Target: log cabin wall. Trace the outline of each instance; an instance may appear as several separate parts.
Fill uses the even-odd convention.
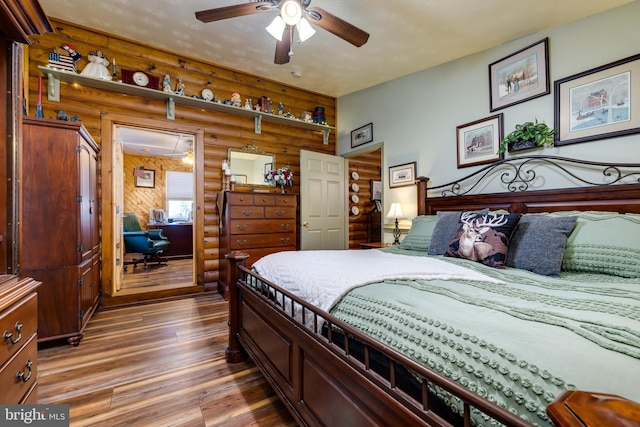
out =
[[[349,249],[360,249],[360,243],[381,241],[381,230],[377,232],[376,223],[376,217],[378,217],[378,227],[381,227],[381,213],[375,212],[375,205],[371,198],[371,180],[381,180],[382,149],[379,149],[375,151],[357,156],[349,159],[349,198],[348,202],[349,208]],[[353,191],[351,187],[352,182],[358,184],[359,190],[357,193]],[[359,211],[358,215],[351,214],[351,207],[357,206]],[[350,197],[355,194],[357,194],[359,199],[358,203],[354,203]],[[358,173],[358,180],[354,180],[351,175],[353,171]]]
[[[71,42],[84,58],[78,62],[78,72],[87,64],[86,57],[92,50],[101,50],[110,58],[116,58],[119,78],[121,69],[142,70],[159,77],[169,74],[175,84],[179,76],[184,80],[186,96],[198,95],[205,86],[211,89],[217,99],[228,99],[233,92],[238,92],[244,101],[247,97],[257,101],[261,96],[267,96],[276,104],[281,100],[285,110],[299,117],[303,111],[313,111],[315,106],[324,106],[328,125],[336,124],[336,100],[332,97],[310,92],[218,66],[208,61],[216,58],[189,58],[174,52],[170,52],[51,18],[54,33],[32,37],[32,46],[29,51],[29,85],[30,99],[28,114],[34,115],[38,86],[39,66],[47,66],[49,52],[65,44]],[[276,154],[277,168],[289,164],[299,178],[299,153],[301,149],[335,155],[336,132],[332,131],[325,146],[321,132],[263,121],[261,134],[254,133],[254,119],[229,114],[176,105],[174,127],[183,123],[202,128],[205,134],[204,149],[195,156],[203,156],[203,170],[196,171],[197,185],[204,189],[204,206],[196,214],[204,216],[203,230],[194,230],[196,238],[204,240],[204,284],[217,284],[218,270],[219,217],[216,205],[218,192],[222,189],[221,166],[229,148],[239,149],[254,142],[261,150]],[[60,102],[50,102],[43,93],[44,117],[56,117],[57,110],[65,110],[69,117],[77,115],[100,146],[110,141],[102,141],[101,114],[106,113],[133,115],[166,121],[166,107],[165,102],[93,88],[61,82],[60,87]],[[110,254],[103,252],[103,264],[111,261]],[[299,181],[295,180],[293,192],[299,192]],[[111,291],[108,287],[104,290],[108,296]]]
[[[145,229],[150,220],[149,215],[149,210],[153,208],[164,208],[166,200],[166,188],[165,171],[192,172],[192,166],[185,163],[180,159],[172,159],[164,157],[129,155],[125,154],[123,160],[124,168],[124,203],[123,212],[128,212],[136,214],[142,228]],[[146,170],[155,170],[155,179],[154,188],[136,187],[133,172],[133,168],[138,168],[143,165]]]

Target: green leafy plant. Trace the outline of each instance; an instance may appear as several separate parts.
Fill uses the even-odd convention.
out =
[[[536,146],[552,146],[554,142],[555,129],[550,128],[543,122],[539,122],[536,117],[535,122],[526,122],[522,124],[517,124],[514,131],[509,134],[501,141],[498,152],[500,154],[506,152],[509,145],[521,143],[532,142]]]

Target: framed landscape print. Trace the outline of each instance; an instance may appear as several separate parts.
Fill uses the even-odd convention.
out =
[[[502,113],[469,123],[461,125],[457,127],[457,166],[459,168],[494,162],[501,159],[503,155],[498,153],[499,145],[503,138],[503,126]]]
[[[550,93],[548,50],[548,37],[489,65],[490,107],[491,112],[532,99]]]
[[[406,164],[395,166],[389,168],[389,184],[390,188],[412,185],[415,183],[416,175],[416,162],[412,162]]]
[[[351,149],[369,142],[373,141],[373,137],[372,122],[366,125],[352,131],[351,134]]]
[[[640,132],[640,54],[633,56],[561,79],[554,82],[556,146],[607,138]]]
[[[143,169],[143,176],[135,176],[135,186],[145,188],[155,188],[155,170]]]

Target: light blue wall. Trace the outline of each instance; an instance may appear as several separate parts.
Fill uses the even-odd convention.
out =
[[[429,176],[434,185],[445,183],[472,172],[475,168],[458,169],[456,155],[456,126],[503,112],[505,135],[512,131],[516,124],[536,118],[554,127],[554,81],[602,65],[640,53],[640,0],[615,9],[507,43],[496,48],[466,57],[355,93],[338,98],[338,155],[350,153],[350,131],[368,123],[373,123],[374,142],[384,142],[383,166],[385,183],[389,176],[387,167],[417,161],[417,176]],[[489,109],[488,65],[540,40],[549,37],[549,50],[551,94],[491,113]],[[599,161],[640,162],[640,133],[628,136],[529,151],[525,154],[548,154]],[[384,193],[385,213],[392,202],[402,202],[407,216],[412,217],[416,214],[414,186],[391,189],[385,184]],[[566,187],[575,185],[549,181],[549,187]]]

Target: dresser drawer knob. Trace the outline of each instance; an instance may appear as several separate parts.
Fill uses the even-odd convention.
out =
[[[26,375],[23,371],[19,371],[16,375],[16,380],[19,381],[25,382],[29,381],[32,375],[32,369],[33,362],[30,360],[28,360],[26,365],[27,373]]]
[[[280,242],[287,243],[291,240],[288,238],[281,238],[280,240],[282,241]]]
[[[276,215],[279,216],[283,216],[285,215],[285,211],[276,211]]]
[[[250,216],[252,215],[252,211],[250,210],[248,211],[242,210],[242,214],[246,216]]]
[[[9,341],[12,344],[17,344],[21,339],[21,330],[23,326],[22,322],[17,321],[15,325],[15,330],[18,335],[16,339],[14,341],[13,337],[13,333],[9,332],[10,331],[5,331],[3,337],[5,342]]]
[[[286,223],[287,224],[280,224],[281,228],[284,229],[289,229],[290,224]]]
[[[236,228],[239,230],[243,231],[247,229],[247,225],[245,224],[241,225],[236,225]]]
[[[246,239],[241,241],[240,240],[236,240],[236,243],[241,246],[243,246],[247,244],[248,243]]]

